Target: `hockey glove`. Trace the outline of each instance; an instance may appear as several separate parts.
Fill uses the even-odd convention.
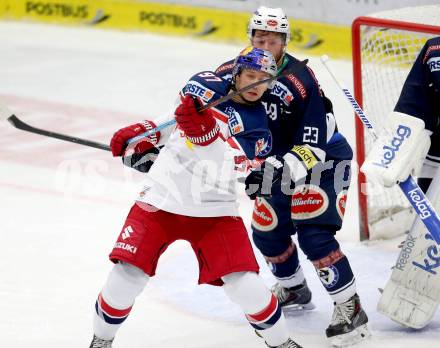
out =
[[[132,138],[148,131],[157,127],[152,121],[146,120],[141,123],[138,123],[121,129],[116,132],[111,139],[110,146],[113,156],[123,156],[127,147],[127,142]],[[159,142],[160,138],[160,132],[157,132],[137,142],[129,147],[136,153],[142,153],[152,148]]]
[[[147,173],[150,169],[157,157],[160,151],[160,148],[153,147],[141,153],[135,152],[130,155],[124,156],[122,158],[123,164],[134,169],[139,171],[143,173]]]
[[[210,110],[206,110],[200,113],[196,110],[195,101],[191,95],[186,95],[182,102],[177,108],[175,112],[175,118],[177,123],[188,139],[191,143],[202,146],[206,146],[216,140],[219,134],[220,129]]]
[[[245,179],[246,193],[250,199],[254,200],[258,197],[264,197],[269,198],[271,195],[271,190],[274,185],[281,185],[282,181],[284,168],[287,167],[285,160],[280,156],[276,155],[267,158],[261,165],[261,167],[251,172]],[[286,173],[289,173],[289,169],[286,168]],[[290,186],[290,179],[289,184]]]

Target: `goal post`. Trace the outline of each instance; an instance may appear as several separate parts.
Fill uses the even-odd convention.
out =
[[[352,48],[354,93],[357,101],[368,115],[376,129],[381,130],[385,128],[387,120],[387,116],[393,109],[400,95],[401,89],[410,70],[422,47],[429,38],[440,35],[440,5],[431,5],[391,10],[356,18],[352,25]],[[359,173],[358,180],[360,239],[392,238],[409,230],[415,215],[398,187],[387,189],[372,185],[361,171]],[[356,118],[355,124],[356,132],[356,156],[359,167],[362,165],[372,143],[372,138],[365,132],[362,123]]]

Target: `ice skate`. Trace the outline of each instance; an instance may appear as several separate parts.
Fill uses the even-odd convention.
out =
[[[370,337],[371,335],[367,326],[368,318],[360,303],[359,297],[356,293],[347,301],[341,304],[335,304],[332,320],[329,326],[326,330],[326,335],[333,347],[345,347],[350,346]]]
[[[276,283],[271,290],[277,298],[280,305],[283,309],[289,312],[292,311],[311,310],[315,308],[314,304],[311,302],[312,294],[310,290],[307,285],[307,283],[305,280],[299,285],[294,287],[288,288],[283,287],[280,283]]]
[[[295,342],[290,338],[286,341],[286,342],[280,345],[276,346],[269,346],[268,344],[268,347],[273,348],[302,348],[302,346],[301,346]]]
[[[94,335],[93,339],[89,347],[90,348],[112,348],[112,345],[113,339],[111,340],[100,339]]]

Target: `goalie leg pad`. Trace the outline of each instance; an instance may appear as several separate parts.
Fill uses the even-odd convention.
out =
[[[378,304],[378,311],[395,321],[405,326],[418,329],[422,328],[428,324],[437,310],[440,300],[440,246],[436,244],[419,219],[417,219],[413,226],[404,243],[390,278],[385,287]],[[438,212],[440,208],[440,170],[436,175],[430,186],[427,195]]]

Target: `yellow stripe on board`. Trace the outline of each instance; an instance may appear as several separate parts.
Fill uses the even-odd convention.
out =
[[[59,24],[96,26],[100,28],[146,31],[154,33],[164,34],[243,44],[247,43],[246,29],[251,13],[230,11],[218,9],[156,3],[132,0],[57,0],[30,1],[20,0],[3,0],[0,6],[0,18],[12,20],[25,20]],[[288,48],[291,52],[299,52],[314,55],[328,54],[336,58],[351,58],[350,27],[298,20],[290,20],[292,31],[292,39]]]

